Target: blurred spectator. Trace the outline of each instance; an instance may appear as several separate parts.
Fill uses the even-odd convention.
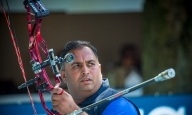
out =
[[[112,86],[113,87],[117,89],[122,89],[131,87],[138,84],[142,82],[141,69],[140,53],[136,45],[129,43],[125,43],[120,50],[120,58],[119,62],[115,65],[114,70],[111,70],[108,75],[110,81],[113,83]],[[139,96],[143,95],[143,89],[139,89],[137,90],[127,94],[126,96]]]

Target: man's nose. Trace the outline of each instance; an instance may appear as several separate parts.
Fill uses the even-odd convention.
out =
[[[83,74],[81,75],[85,75],[89,73],[89,68],[85,65],[83,65],[81,73]]]

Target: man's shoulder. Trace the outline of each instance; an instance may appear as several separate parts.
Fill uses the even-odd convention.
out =
[[[114,99],[104,104],[103,104],[98,108],[94,110],[97,110],[98,110],[99,114],[106,115],[118,115],[120,113],[124,113],[121,115],[128,115],[126,114],[136,115],[140,115],[139,111],[136,105],[128,99],[124,97],[121,97]],[[116,90],[112,88],[108,88],[104,91],[96,98],[96,102],[108,97],[117,93],[119,91],[116,91]],[[97,113],[96,111],[94,112]]]
[[[100,94],[96,99],[96,101],[98,101],[102,99],[106,98],[118,92],[116,90],[111,88],[108,88]]]
[[[128,115],[126,114],[135,115],[140,115],[140,114],[139,110],[135,104],[128,99],[124,97],[120,97],[118,98],[111,101],[111,102],[106,108],[103,112],[102,115],[109,115],[110,112],[110,115],[117,115],[121,113],[123,115]]]

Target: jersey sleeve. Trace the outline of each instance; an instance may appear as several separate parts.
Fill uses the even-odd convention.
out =
[[[127,99],[123,97],[119,97],[121,98],[118,98],[112,101],[106,108],[103,112],[102,115],[140,115],[139,109],[137,107],[134,103]]]

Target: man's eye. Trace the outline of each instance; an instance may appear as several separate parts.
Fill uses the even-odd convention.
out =
[[[80,64],[75,64],[71,67],[73,68],[76,69],[74,68],[79,68],[80,66]]]
[[[91,67],[95,65],[95,63],[89,63],[88,65]]]

